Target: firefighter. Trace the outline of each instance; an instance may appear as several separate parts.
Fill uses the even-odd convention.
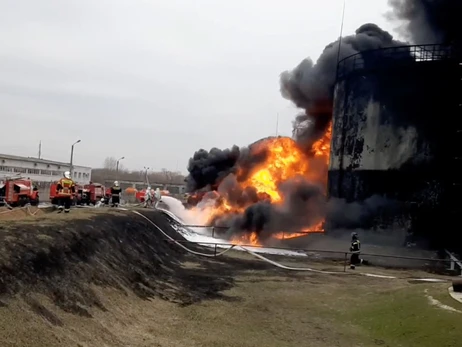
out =
[[[144,196],[145,202],[144,206],[145,208],[149,205],[152,206],[152,191],[150,186],[148,186],[145,193],[145,198]]]
[[[361,243],[356,232],[352,232],[351,237],[352,237],[350,249],[351,254],[350,263],[350,268],[355,270],[355,266],[360,264],[363,262],[360,258]]]
[[[58,213],[60,213],[64,210],[65,214],[70,212],[70,208],[75,190],[75,182],[71,179],[71,175],[69,171],[65,171],[63,176],[65,176],[58,181],[57,187],[58,209]]]
[[[161,193],[159,188],[156,188],[154,195],[155,199],[156,199],[155,208],[157,208],[160,201],[161,202],[162,202],[162,198]]]
[[[115,181],[113,187],[111,187],[112,203],[111,207],[118,207],[120,202],[121,188],[118,181]]]
[[[100,199],[95,205],[96,208],[104,207],[105,203],[105,199],[104,197]]]

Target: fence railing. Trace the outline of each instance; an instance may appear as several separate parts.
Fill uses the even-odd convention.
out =
[[[375,265],[393,268],[407,268],[412,267],[410,262],[415,262],[413,267],[417,267],[417,262],[425,262],[425,267],[430,267],[428,263],[432,263],[434,268],[438,267],[442,270],[441,265],[445,265],[444,270],[454,270],[452,266],[454,259],[444,259],[393,255],[361,252],[359,256],[369,258],[376,258],[402,260],[406,260],[408,266],[403,266],[403,263],[377,262],[370,262],[369,260],[370,265]],[[341,260],[344,273],[349,265],[350,256],[354,253],[345,251],[318,249],[295,248],[272,246],[258,246],[251,244],[238,244],[242,247],[255,248],[263,247],[268,249],[303,253],[308,256],[315,254],[328,254],[335,260]],[[185,240],[175,240],[165,239],[166,242],[171,242],[202,245],[212,247],[214,250],[214,254],[217,255],[217,249],[219,248],[235,246],[237,243],[229,242],[208,242]],[[282,256],[285,254],[281,253],[280,255],[276,254],[269,254],[269,256]],[[424,267],[422,263],[419,267],[420,268]],[[337,258],[333,256],[337,254]]]
[[[370,253],[361,252],[361,256],[386,259],[405,260],[409,262],[417,261],[424,262],[429,262],[435,264],[443,264],[447,266],[446,270],[451,270],[453,273],[456,264],[460,269],[459,275],[462,276],[462,262],[458,260],[455,256],[446,251],[448,253],[449,259],[417,257],[398,255]],[[294,252],[302,252],[308,255],[309,254],[317,253],[322,254],[335,254],[340,255],[343,260],[344,272],[348,264],[348,260],[352,253],[348,251],[313,249],[290,247],[272,246],[249,244],[244,244],[240,242],[238,246],[247,247],[262,247],[277,250],[282,250]],[[211,242],[191,241],[182,239],[184,240],[175,240],[172,242],[185,243],[190,243],[213,246],[216,254],[217,254],[217,247],[221,247],[225,246],[229,247],[238,244],[232,241],[228,242]],[[229,230],[229,227],[221,226],[207,225],[181,224],[182,227],[191,228],[206,228],[211,229],[211,235],[214,239],[217,235],[217,231]],[[301,231],[299,232],[285,232],[285,234],[292,234],[297,233],[310,235],[309,234],[325,233],[322,231]],[[377,264],[386,267],[391,265],[388,263]],[[405,268],[410,267],[408,263],[406,266],[390,266],[393,267],[403,267]],[[173,240],[165,240],[169,242]],[[280,240],[284,240],[282,237]]]
[[[337,79],[342,79],[354,71],[373,69],[381,69],[391,66],[408,65],[416,62],[435,61],[448,59],[452,59],[455,54],[455,50],[453,46],[440,44],[431,44],[429,45],[419,45],[392,47],[384,48],[380,49],[363,51],[347,57],[343,59],[338,63],[337,74]]]
[[[458,259],[451,253],[449,251],[445,250],[450,259],[450,270],[454,271],[456,265],[458,266],[460,271],[461,271],[461,277],[462,275],[462,262]]]

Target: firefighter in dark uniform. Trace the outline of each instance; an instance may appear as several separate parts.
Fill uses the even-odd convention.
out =
[[[118,207],[120,203],[121,188],[118,181],[115,181],[113,187],[111,187],[112,207]]]
[[[357,233],[353,232],[351,236],[352,237],[350,249],[351,254],[350,263],[350,268],[355,270],[355,266],[360,264],[362,263],[362,259],[360,259],[361,244]]]
[[[71,179],[71,175],[69,171],[65,171],[63,176],[65,176],[58,181],[57,187],[58,209],[58,213],[60,213],[64,210],[65,214],[70,212],[70,208],[75,191],[75,182]]]

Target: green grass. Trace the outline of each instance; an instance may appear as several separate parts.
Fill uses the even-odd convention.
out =
[[[249,271],[237,270],[228,274],[234,278],[234,285],[222,293],[224,297],[220,299],[210,299],[187,306],[183,306],[157,298],[147,300],[136,295],[130,291],[96,286],[91,287],[107,311],[92,307],[87,307],[93,316],[89,319],[63,311],[46,297],[34,296],[40,303],[63,322],[63,326],[51,326],[42,316],[35,314],[19,296],[11,299],[0,306],[0,345],[20,347],[39,346],[57,347],[64,346],[165,347],[294,347],[350,347],[354,346],[369,347],[441,347],[462,346],[462,314],[448,311],[430,304],[427,295],[462,312],[462,305],[449,297],[447,289],[450,283],[440,284],[429,283],[413,284],[406,279],[411,273],[396,270],[368,268],[367,271],[400,277],[392,280],[357,276],[333,276],[308,272],[288,272],[253,268],[254,263],[247,263]],[[203,261],[199,262],[191,256],[183,265],[188,269],[206,272],[208,268]],[[252,259],[249,255],[237,252],[224,259],[232,269],[235,258]],[[207,272],[207,276],[223,277],[219,264],[215,262],[216,270]],[[310,262],[309,266],[318,269],[332,266],[330,262],[325,264]],[[292,258],[294,266],[307,266],[302,258],[299,264]],[[235,262],[234,267],[242,269],[242,263]],[[6,339],[10,339],[11,344],[2,343]],[[46,243],[46,235],[41,237]]]
[[[354,325],[358,326],[363,330],[364,334],[375,340],[378,345],[388,346],[451,347],[462,346],[462,314],[448,311],[438,307],[430,305],[423,286],[418,285],[381,294],[369,299],[367,303],[359,304],[348,313],[348,317]],[[448,297],[447,290],[448,284],[433,286],[428,289],[428,294],[445,304],[460,310],[462,305]]]

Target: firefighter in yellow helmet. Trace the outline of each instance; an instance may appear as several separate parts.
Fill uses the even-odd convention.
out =
[[[65,176],[58,181],[57,187],[58,211],[60,214],[64,210],[65,213],[68,213],[70,211],[70,207],[72,202],[75,191],[75,182],[71,179],[71,175],[69,171],[65,171],[63,176]]]

